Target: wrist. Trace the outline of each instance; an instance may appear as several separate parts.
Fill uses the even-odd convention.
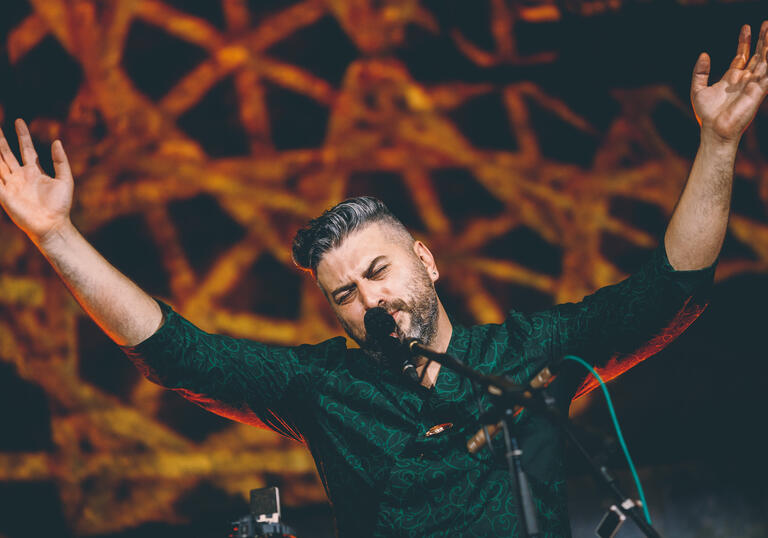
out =
[[[38,246],[39,250],[44,253],[56,248],[56,245],[66,242],[69,238],[78,233],[77,229],[74,226],[69,218],[53,227],[44,234],[37,238],[31,238],[34,243]]]
[[[700,135],[700,148],[715,153],[731,153],[735,154],[737,151],[741,136],[734,138],[727,138],[722,136],[710,129],[702,128]]]

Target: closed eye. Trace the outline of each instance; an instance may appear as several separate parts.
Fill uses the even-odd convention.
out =
[[[386,256],[379,256],[370,262],[370,264],[362,276],[367,279],[376,279],[382,277],[390,267],[390,263],[384,263],[378,266],[376,264],[386,260]],[[339,305],[349,302],[356,289],[356,285],[354,283],[350,283],[333,291],[331,295],[336,303]]]
[[[382,266],[373,271],[370,276],[372,278],[377,276],[382,275],[389,266],[390,265],[384,265]]]
[[[353,288],[348,291],[344,293],[340,296],[337,296],[336,301],[339,305],[347,303],[351,298],[353,294],[354,290],[354,288]]]

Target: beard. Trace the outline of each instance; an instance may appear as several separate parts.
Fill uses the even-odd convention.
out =
[[[410,282],[406,291],[408,296],[404,299],[398,298],[380,305],[388,311],[399,311],[409,314],[410,322],[409,327],[404,331],[402,327],[396,324],[397,339],[402,343],[407,338],[415,338],[424,345],[428,346],[434,341],[437,331],[437,321],[439,312],[437,295],[433,284],[424,266],[420,264],[415,264],[414,278]],[[383,354],[374,348],[363,329],[358,330],[339,317],[340,323],[348,335],[355,340],[365,353],[379,362],[384,360]]]

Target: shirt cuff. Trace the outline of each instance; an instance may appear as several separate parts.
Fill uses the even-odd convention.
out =
[[[160,307],[162,315],[162,320],[160,325],[154,333],[138,344],[128,346],[120,345],[117,346],[130,356],[137,356],[146,348],[151,346],[155,342],[163,339],[163,335],[171,330],[171,327],[175,313],[172,307],[160,300],[153,297]]]
[[[654,259],[662,274],[665,274],[679,286],[687,296],[691,296],[713,283],[715,271],[717,265],[719,261],[719,257],[708,267],[700,269],[690,270],[677,270],[672,267],[667,255],[664,241],[662,241],[657,248],[654,254]]]
[[[174,388],[167,384],[168,379],[173,378],[173,370],[178,366],[177,345],[179,340],[180,322],[183,318],[176,313],[171,307],[162,301],[154,298],[160,307],[163,315],[163,321],[160,327],[151,335],[143,341],[135,345],[127,346],[118,346],[123,352],[134,364],[144,376],[152,382],[167,388]]]

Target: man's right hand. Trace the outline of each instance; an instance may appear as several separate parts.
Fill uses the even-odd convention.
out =
[[[57,140],[52,145],[52,156],[55,173],[54,179],[47,175],[41,168],[28,128],[23,120],[19,119],[15,122],[23,165],[18,162],[1,130],[0,131],[0,203],[15,224],[25,232],[35,244],[40,245],[50,233],[69,223],[70,213],[73,197],[74,182],[66,154],[61,141]]]
[[[70,219],[74,184],[69,164],[61,142],[56,140],[51,148],[56,178],[49,177],[41,168],[27,126],[21,119],[15,122],[23,165],[20,165],[0,130],[0,203],[11,218],[31,239],[57,272],[83,309],[108,336],[119,345],[135,345],[154,333],[162,323],[162,312],[158,303],[101,256],[74,227]]]

